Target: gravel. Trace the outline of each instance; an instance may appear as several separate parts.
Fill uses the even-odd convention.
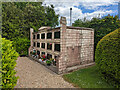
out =
[[[16,76],[20,76],[19,77],[16,87],[15,85],[15,88],[75,88],[72,86],[73,85],[65,81],[64,80],[62,77],[62,75],[59,75],[48,69],[44,66],[37,62],[31,60],[27,57],[19,57],[17,61],[16,60],[17,64],[15,69],[17,72]]]

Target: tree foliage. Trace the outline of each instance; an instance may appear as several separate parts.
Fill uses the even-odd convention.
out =
[[[46,5],[46,7],[42,6],[42,2],[36,2],[38,3],[34,2],[6,2],[2,3],[2,13],[3,11],[2,15],[3,19],[2,17],[2,25],[3,37],[4,37],[11,40],[11,39],[17,37],[15,36],[25,37],[29,38],[29,30],[30,28],[34,28],[36,32],[41,26],[47,26],[56,27],[54,26],[58,25],[58,16],[60,16],[56,14],[54,10],[54,6],[52,5],[47,7]]]
[[[54,6],[53,5],[44,7],[43,5],[42,7],[42,2],[36,2],[38,3],[34,2],[3,2],[2,5],[2,37],[5,38],[6,38],[10,40],[15,40],[16,38],[16,41],[18,37],[20,38],[24,38],[29,39],[30,37],[29,32],[30,34],[30,28],[32,28],[36,31],[42,26],[47,26],[56,27],[54,26],[58,25],[58,16],[60,16],[56,14],[54,10]],[[20,43],[22,44],[23,47],[24,45],[24,43]],[[21,47],[21,51],[23,49],[25,49]],[[19,51],[18,49],[17,51]],[[19,53],[21,53],[20,51]]]

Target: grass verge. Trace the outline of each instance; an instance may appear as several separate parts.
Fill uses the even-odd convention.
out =
[[[102,79],[101,78],[99,74],[97,66],[94,66],[90,67],[83,69],[78,70],[71,73],[70,73],[63,75],[63,78],[67,81],[73,84],[73,86],[83,88],[114,88],[114,87],[110,85],[105,81]]]

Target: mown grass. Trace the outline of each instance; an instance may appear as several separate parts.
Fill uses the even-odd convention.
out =
[[[98,68],[95,66],[93,66],[88,68],[78,70],[68,74],[63,75],[63,78],[67,81],[73,84],[74,86],[82,88],[115,88],[102,79],[101,78],[100,74],[99,76]]]

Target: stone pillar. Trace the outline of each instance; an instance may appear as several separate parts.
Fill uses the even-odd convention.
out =
[[[54,39],[54,32],[52,32],[52,39]]]
[[[52,43],[52,50],[54,53],[54,47],[55,43]],[[53,60],[54,59],[54,55],[52,55]]]
[[[54,51],[55,43],[52,43],[52,51]]]
[[[33,46],[33,33],[32,35],[33,31],[33,28],[30,28],[30,36],[31,46]]]
[[[66,20],[66,18],[65,17],[61,17],[60,21],[61,27],[60,36],[61,34],[60,38],[61,36],[60,41],[61,52],[59,53],[61,53],[60,57],[58,61],[58,74],[63,73],[65,72],[66,68],[66,58],[67,60],[66,56],[67,58],[66,47],[66,28],[67,30],[66,23],[67,25]]]
[[[40,47],[39,47],[41,50],[41,41],[40,43]]]
[[[45,42],[45,50],[47,50],[47,42]]]
[[[54,59],[54,54],[52,54],[52,58]]]
[[[29,56],[30,56],[30,52],[33,46],[33,28],[30,28],[30,39],[31,43],[28,51],[29,52]]]
[[[45,56],[47,56],[47,52],[45,50]]]

